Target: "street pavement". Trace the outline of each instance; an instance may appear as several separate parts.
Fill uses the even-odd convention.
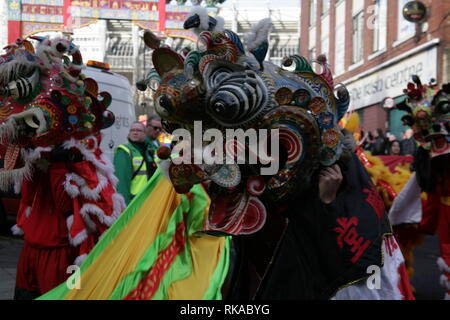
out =
[[[417,300],[442,300],[445,295],[445,290],[439,283],[439,279],[441,275],[436,262],[439,257],[439,242],[437,237],[433,236],[425,236],[424,245],[416,248],[414,251],[414,274],[411,281],[412,285],[416,288],[415,296]]]
[[[416,290],[415,296],[417,300],[442,300],[445,294],[445,290],[440,286],[439,281],[440,274],[436,262],[439,256],[439,246],[438,239],[433,236],[426,236],[424,242],[423,246],[416,248],[414,255],[414,262],[415,274],[411,282]],[[9,300],[13,299],[14,293],[16,269],[18,259],[23,244],[23,240],[17,237],[12,236],[7,228],[3,228],[0,232],[0,300]],[[10,220],[9,226],[13,224]]]
[[[14,296],[15,281],[16,275],[16,269],[20,252],[23,245],[23,241],[21,237],[16,237],[11,234],[10,229],[15,223],[15,216],[8,216],[5,224],[0,227],[0,300],[12,300]]]
[[[0,235],[0,300],[12,300],[14,295],[14,291],[16,274],[16,268],[21,248],[22,248],[23,240],[9,236]]]

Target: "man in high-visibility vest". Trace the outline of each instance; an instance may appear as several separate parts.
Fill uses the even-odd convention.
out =
[[[156,170],[156,165],[154,159],[155,153],[155,149],[150,146],[147,138],[145,125],[139,122],[136,122],[132,124],[128,138],[128,143],[123,144],[116,148],[114,159],[115,174],[119,180],[117,187],[117,191],[124,196],[127,206],[131,201],[143,188]]]
[[[151,148],[156,154],[156,150],[161,146],[161,142],[159,141],[159,137],[160,137],[163,130],[162,128],[162,124],[161,120],[162,119],[157,116],[153,116],[148,119],[146,129],[147,139],[149,144],[149,148]]]

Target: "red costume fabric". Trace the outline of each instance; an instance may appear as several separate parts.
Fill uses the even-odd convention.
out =
[[[440,281],[442,286],[447,289],[446,299],[450,299],[450,154],[437,157],[432,160],[432,174],[437,177],[436,186],[435,191],[426,193],[429,195],[424,203],[423,210],[423,217],[420,226],[420,231],[430,234],[436,234],[439,239],[441,256],[438,260],[438,266],[442,274]]]
[[[0,99],[2,108],[9,111],[0,114],[0,141],[6,145],[4,167],[0,174],[0,190],[9,190],[12,185],[17,193],[22,192],[22,199],[13,233],[24,235],[25,244],[19,262],[15,297],[28,299],[44,293],[58,284],[67,277],[66,268],[73,264],[79,265],[96,243],[99,237],[115,220],[125,207],[123,198],[114,191],[118,179],[114,176],[112,164],[102,157],[100,147],[100,131],[114,124],[114,114],[107,109],[113,100],[108,92],[100,92],[96,81],[80,73],[84,67],[80,50],[71,40],[64,37],[52,39],[48,37],[32,36],[38,43],[34,44],[27,39],[20,39],[5,48],[6,54],[0,56]]]
[[[402,165],[413,162],[413,157],[411,156],[378,156],[383,162],[385,166],[387,166],[392,173],[395,173],[397,165]]]
[[[17,220],[17,226],[21,228],[24,232],[24,238],[25,242],[36,248],[62,247],[70,245],[67,235],[66,219],[72,214],[72,200],[62,187],[65,180],[65,176],[69,171],[66,163],[52,163],[46,172],[37,169],[32,180],[25,180],[22,186],[22,195]]]
[[[31,180],[24,180],[22,187],[22,196],[15,231],[23,232],[25,243],[24,248],[19,260],[19,264],[17,272],[16,289],[42,294],[57,286],[69,276],[67,267],[71,265],[79,265],[95,245],[102,233],[110,227],[121,212],[125,206],[123,199],[115,190],[116,179],[113,174],[112,166],[92,150],[88,150],[83,143],[73,140],[66,146],[74,148],[72,152],[81,152],[86,160],[75,162],[53,162],[45,169],[36,169]]]
[[[16,288],[23,289],[35,296],[43,292],[48,292],[57,285],[65,281],[71,275],[66,268],[72,264],[77,255],[77,249],[68,245],[63,247],[43,248],[35,247],[26,241],[21,252],[17,269],[16,284]]]

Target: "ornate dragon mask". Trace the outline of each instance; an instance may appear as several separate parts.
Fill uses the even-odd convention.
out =
[[[114,115],[107,108],[111,101],[111,96],[105,92],[98,93],[98,86],[95,80],[86,77],[80,73],[84,67],[79,49],[69,40],[63,38],[53,39],[38,37],[30,37],[38,42],[36,49],[29,40],[18,39],[15,44],[7,46],[5,55],[0,56],[0,119],[2,123],[0,127],[0,138],[3,144],[7,146],[4,169],[0,173],[1,187],[6,188],[11,184],[13,179],[19,180],[30,175],[31,151],[40,150],[49,150],[72,138],[80,140],[98,133],[101,129],[111,125],[114,121]]]
[[[343,146],[341,130],[337,123],[347,110],[349,103],[349,93],[343,86],[335,90],[330,70],[323,55],[315,62],[321,69],[320,73],[314,72],[310,63],[303,57],[296,55],[284,59],[281,67],[264,61],[268,46],[267,39],[269,20],[265,19],[254,30],[264,30],[265,34],[249,35],[246,47],[235,32],[229,30],[200,33],[196,51],[191,51],[185,58],[169,48],[150,44],[154,49],[153,60],[155,70],[161,79],[161,83],[154,93],[155,109],[162,118],[170,122],[174,122],[192,131],[196,120],[202,121],[202,130],[218,129],[225,137],[228,129],[240,129],[244,131],[266,129],[274,134],[279,142],[279,170],[273,175],[260,175],[261,165],[245,163],[203,164],[181,165],[171,164],[167,171],[171,181],[182,192],[188,190],[190,184],[206,180],[210,181],[209,189],[212,201],[207,231],[231,234],[246,234],[256,232],[265,222],[266,212],[261,197],[267,197],[276,203],[282,203],[310,185],[312,175],[319,166],[330,166],[340,158]],[[224,149],[241,148],[249,151],[251,147],[249,142],[237,147],[235,141],[224,140]]]
[[[432,82],[427,85],[422,84],[419,76],[413,76],[413,82],[408,83],[407,87],[404,91],[407,96],[406,100],[397,106],[398,109],[408,112],[408,114],[402,117],[404,125],[410,126],[414,132],[414,138],[426,149],[430,150],[432,157],[450,153],[450,83],[444,84],[440,90],[437,85]]]

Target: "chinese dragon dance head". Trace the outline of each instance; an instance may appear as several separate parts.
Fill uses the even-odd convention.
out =
[[[414,132],[414,137],[424,149],[428,150],[431,157],[434,157],[450,153],[450,83],[445,84],[440,88],[432,81],[427,85],[423,84],[418,76],[412,76],[413,82],[408,83],[407,87],[404,91],[407,97],[404,101],[396,107],[409,113],[402,117],[403,124],[411,127]]]
[[[222,132],[224,138],[228,129],[252,130],[267,129],[279,140],[279,171],[270,175],[260,175],[261,165],[235,163],[217,164],[176,164],[172,161],[167,169],[171,181],[179,192],[187,192],[192,184],[206,180],[210,181],[209,190],[212,201],[206,231],[215,234],[250,234],[256,232],[264,225],[266,218],[266,209],[262,199],[268,199],[277,204],[294,197],[300,191],[309,187],[313,173],[321,166],[332,166],[341,156],[343,149],[343,137],[338,122],[347,110],[349,103],[349,93],[343,86],[335,90],[331,72],[324,56],[320,56],[315,62],[322,70],[317,74],[310,63],[302,56],[294,55],[283,59],[281,67],[264,61],[268,48],[267,37],[271,28],[270,19],[264,19],[258,23],[246,37],[245,46],[237,34],[229,30],[202,31],[198,36],[197,49],[184,56],[155,41],[146,44],[154,49],[152,57],[156,73],[152,79],[160,78],[160,85],[154,92],[155,110],[162,118],[190,130],[194,129],[194,121],[201,121],[203,130],[214,128]],[[224,149],[228,151],[240,148],[252,153],[250,143],[239,145],[234,138],[224,140]],[[265,154],[257,154],[262,158]]]
[[[37,153],[47,153],[69,141],[76,141],[84,144],[87,149],[96,149],[100,143],[98,134],[102,128],[110,126],[114,121],[114,116],[107,108],[111,101],[111,96],[105,92],[99,93],[96,81],[85,77],[81,72],[84,67],[79,49],[70,40],[63,38],[50,39],[46,37],[30,37],[38,42],[35,47],[30,40],[19,39],[13,44],[6,47],[6,53],[0,56],[0,133],[1,142],[6,148],[4,168],[0,172],[0,188],[6,189],[16,181],[31,177],[32,165]]]

